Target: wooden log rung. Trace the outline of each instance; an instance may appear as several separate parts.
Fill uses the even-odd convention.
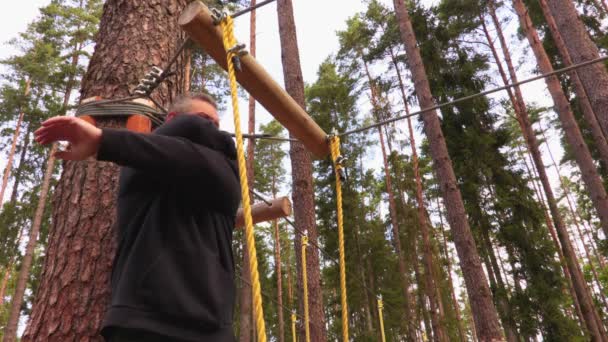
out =
[[[241,71],[237,71],[237,81],[296,138],[300,141],[318,158],[323,158],[330,154],[327,139],[327,135],[305,111],[264,69],[250,54],[241,55]],[[214,20],[211,11],[201,1],[194,1],[188,5],[179,18],[178,23],[191,39],[200,45],[222,68],[227,69],[226,51],[224,50],[221,28],[214,24]]]
[[[273,220],[290,216],[292,212],[292,206],[288,197],[280,197],[270,201],[270,205],[264,202],[260,202],[252,206],[252,216],[254,224]],[[240,208],[237,213],[235,224],[236,229],[244,226],[244,220],[242,208]]]

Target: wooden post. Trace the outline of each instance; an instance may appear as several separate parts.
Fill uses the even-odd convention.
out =
[[[252,213],[253,223],[265,222],[288,216],[292,214],[292,208],[290,200],[286,197],[280,197],[270,201],[270,205],[263,202],[259,202],[251,207]],[[242,209],[238,209],[235,225],[236,228],[241,228],[244,224]]]
[[[237,72],[237,79],[242,86],[284,126],[285,126],[292,135],[299,140],[318,158],[323,158],[329,154],[329,147],[326,139],[327,135],[279,84],[275,81],[251,55],[247,54],[241,56],[241,71]],[[214,24],[214,20],[209,9],[201,1],[194,1],[188,5],[179,18],[178,23],[191,39],[200,45],[222,68],[226,69],[226,52],[223,45],[222,32],[220,28]]]

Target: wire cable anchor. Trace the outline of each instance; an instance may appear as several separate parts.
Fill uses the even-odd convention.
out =
[[[153,66],[149,72],[142,78],[137,86],[134,91],[134,94],[141,96],[149,96],[154,89],[162,82],[164,76],[163,73],[163,69],[156,66]]]

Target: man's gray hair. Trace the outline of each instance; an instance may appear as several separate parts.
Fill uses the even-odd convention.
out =
[[[217,104],[215,100],[211,95],[204,93],[195,93],[189,94],[181,95],[173,102],[169,108],[169,112],[182,113],[187,113],[190,109],[191,101],[196,100],[206,102],[210,104],[217,109]]]

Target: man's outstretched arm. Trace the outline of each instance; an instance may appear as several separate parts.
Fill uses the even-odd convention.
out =
[[[58,141],[68,141],[71,149],[55,153],[57,157],[66,160],[82,160],[96,155],[99,160],[115,162],[120,165],[135,168],[147,172],[189,178],[200,177],[207,180],[207,185],[220,191],[227,191],[235,186],[234,171],[229,160],[223,153],[180,137],[138,133],[123,130],[107,129],[100,129],[80,119],[72,117],[54,117],[44,122],[41,128],[35,132],[36,141],[42,144],[49,144]],[[202,120],[188,120],[195,125]]]

